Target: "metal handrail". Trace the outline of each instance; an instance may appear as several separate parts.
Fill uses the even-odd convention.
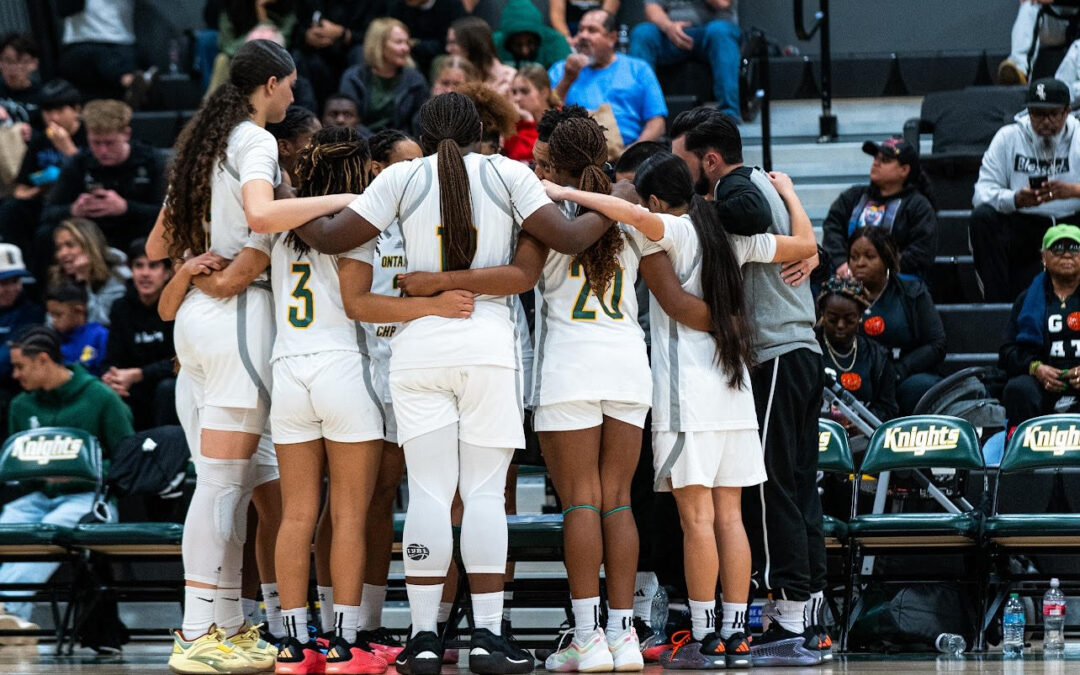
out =
[[[796,35],[800,40],[807,41],[820,33],[821,57],[820,87],[822,107],[822,113],[819,117],[819,133],[818,142],[831,142],[837,139],[837,121],[831,110],[831,55],[828,0],[819,0],[819,10],[814,13],[814,23],[810,30],[806,30],[804,15],[804,0],[794,0],[794,18]]]

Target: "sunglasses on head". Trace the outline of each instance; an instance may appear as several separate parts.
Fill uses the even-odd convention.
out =
[[[1057,242],[1050,247],[1049,249],[1051,253],[1057,256],[1061,256],[1067,253],[1074,255],[1080,254],[1080,243],[1076,242]]]

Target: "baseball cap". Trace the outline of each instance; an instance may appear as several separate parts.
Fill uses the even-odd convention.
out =
[[[913,145],[909,143],[901,137],[892,137],[879,143],[874,142],[869,140],[865,141],[862,147],[863,152],[872,156],[876,156],[879,152],[889,159],[896,159],[902,164],[909,165],[915,163],[919,157]]]
[[[1054,109],[1068,107],[1071,101],[1070,90],[1064,82],[1051,77],[1038,79],[1031,82],[1026,99],[1026,107],[1038,109]]]
[[[1058,224],[1048,229],[1043,237],[1042,246],[1044,250],[1051,248],[1057,242],[1063,240],[1071,240],[1080,243],[1080,227],[1069,224]]]
[[[15,277],[20,277],[32,280],[25,267],[21,251],[18,246],[8,243],[0,243],[0,280],[6,280]]]
[[[64,79],[53,79],[43,84],[39,97],[39,107],[45,110],[52,110],[66,106],[76,106],[82,104],[82,95],[76,87]]]

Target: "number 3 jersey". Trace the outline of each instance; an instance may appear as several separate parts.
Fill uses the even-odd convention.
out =
[[[565,402],[604,400],[651,404],[652,383],[643,332],[637,320],[638,306],[635,288],[640,258],[663,250],[636,230],[620,224],[624,244],[618,256],[619,267],[600,298],[594,293],[581,266],[569,255],[550,251],[536,290],[536,343],[534,353],[533,402],[541,406]]]
[[[276,334],[271,361],[285,357],[333,351],[359,352],[366,355],[365,336],[360,324],[348,318],[344,309],[338,274],[338,258],[348,258],[371,264],[373,247],[357,248],[340,255],[327,255],[310,250],[303,254],[298,253],[288,241],[285,233],[270,235],[253,235],[247,246],[263,251],[271,258],[270,278],[273,291]]]

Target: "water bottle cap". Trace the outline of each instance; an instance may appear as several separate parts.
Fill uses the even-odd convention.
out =
[[[1019,596],[1019,594],[1014,592],[1015,593],[1010,593],[1010,598],[1018,598]]]
[[[1050,581],[1050,587],[1055,588],[1059,587],[1060,583],[1058,578],[1052,578]]]

